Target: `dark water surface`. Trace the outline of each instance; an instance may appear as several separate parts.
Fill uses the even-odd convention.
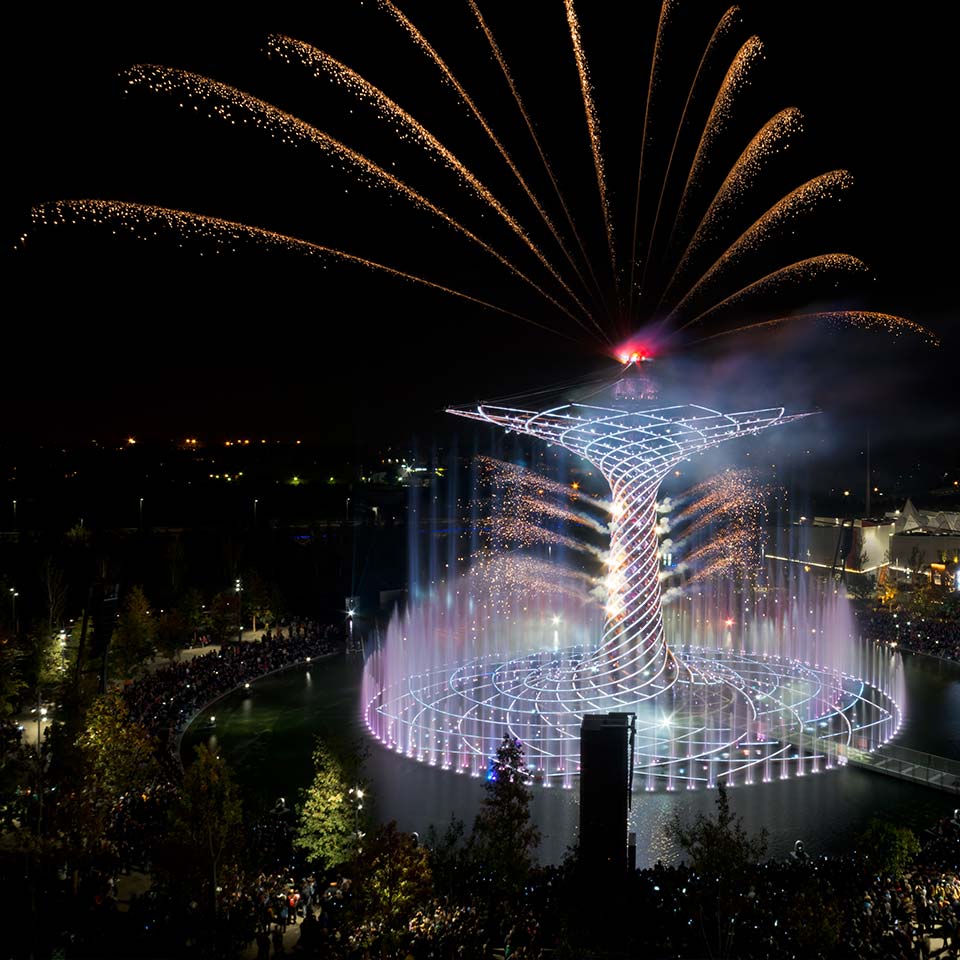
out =
[[[280,796],[291,798],[311,781],[313,738],[334,735],[359,738],[362,733],[358,704],[361,667],[359,659],[339,656],[258,680],[249,692],[231,693],[198,719],[216,714],[216,732],[212,735],[192,726],[183,738],[183,757],[190,758],[194,744],[205,742],[218,746],[246,790],[271,804]],[[798,838],[804,840],[810,853],[839,851],[876,815],[920,830],[959,805],[955,796],[859,769],[845,768],[799,778],[732,789],[732,805],[750,831],[768,830],[771,856],[785,856]],[[425,832],[431,823],[443,826],[453,813],[470,825],[484,793],[481,781],[411,761],[370,742],[367,770],[377,818],[396,821],[401,829]],[[905,661],[907,719],[897,742],[908,747],[960,760],[960,665],[908,655]],[[716,794],[704,790],[634,795],[630,829],[637,832],[639,866],[678,857],[665,827],[675,809],[687,814],[711,810]],[[575,836],[578,817],[577,790],[536,789],[533,814],[543,833],[540,855],[545,862],[558,861]]]

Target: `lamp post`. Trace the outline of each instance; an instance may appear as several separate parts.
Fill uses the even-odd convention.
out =
[[[11,587],[9,591],[10,593],[12,610],[11,614],[11,618],[13,626],[14,634],[16,636],[18,632],[16,613],[16,598],[19,596],[18,591]]]
[[[349,522],[349,513],[351,498],[347,496],[346,501],[345,519]]]
[[[14,532],[17,528],[17,499],[12,500],[13,516],[13,522]]]
[[[238,642],[242,642],[242,587],[241,580],[238,576],[235,581],[235,591],[237,595],[237,606],[238,614],[237,618],[238,636]]]
[[[257,521],[257,509],[258,499],[255,498],[253,501],[253,521],[254,527],[256,527]]]
[[[143,508],[144,498],[140,496],[139,501],[139,528],[141,532],[143,528]]]

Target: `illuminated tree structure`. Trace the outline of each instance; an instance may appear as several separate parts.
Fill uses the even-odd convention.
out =
[[[657,492],[662,479],[683,461],[725,442],[798,419],[781,408],[725,413],[693,404],[640,410],[632,402],[613,407],[568,403],[541,412],[486,404],[447,411],[561,446],[594,466],[610,484],[612,500],[604,624],[599,640],[562,648],[487,650],[477,644],[480,600],[456,590],[422,599],[392,620],[384,645],[367,660],[363,683],[364,718],[371,733],[390,748],[432,765],[481,777],[504,735],[522,741],[535,779],[568,787],[579,770],[579,727],[583,714],[627,711],[637,716],[633,753],[634,782],[651,790],[769,780],[815,772],[845,761],[850,749],[870,751],[896,734],[901,718],[902,679],[897,656],[858,645],[844,625],[840,599],[831,587],[822,597],[769,591],[755,601],[753,623],[728,629],[722,641],[675,617],[665,633],[657,523]],[[829,643],[816,646],[803,637],[829,636]]]
[[[673,683],[677,672],[664,638],[656,516],[657,494],[660,484],[678,463],[721,443],[794,420],[803,415],[785,415],[783,407],[726,414],[700,406],[686,405],[639,411],[592,406],[574,403],[539,412],[484,405],[471,409],[450,409],[450,413],[499,425],[509,432],[524,433],[563,447],[594,465],[609,483],[613,496],[607,583],[608,596],[602,645],[581,667],[576,678],[577,687],[604,688],[609,695],[625,694],[631,703],[654,696]]]

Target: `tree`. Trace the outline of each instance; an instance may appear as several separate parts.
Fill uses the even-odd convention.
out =
[[[62,626],[67,597],[67,588],[63,570],[54,564],[52,558],[48,557],[44,562],[42,570],[44,593],[44,603],[47,614],[47,630],[50,635],[56,633]]]
[[[363,816],[364,787],[359,778],[359,762],[345,762],[323,741],[317,740],[313,756],[315,771],[313,782],[304,792],[299,827],[294,844],[304,850],[310,860],[324,869],[336,867],[350,860],[356,851],[359,838],[366,820]]]
[[[156,754],[157,745],[144,726],[132,718],[124,698],[118,690],[112,690],[95,698],[87,712],[85,729],[78,742],[84,755],[87,779],[96,785],[96,789],[113,802],[129,793],[141,793],[152,785],[160,773]]]
[[[540,839],[540,832],[530,820],[531,787],[520,740],[505,736],[492,760],[485,785],[486,793],[474,824],[471,840],[473,856],[482,868],[490,891],[507,900],[514,898],[520,893],[532,867],[532,858]]]
[[[754,836],[747,833],[740,818],[732,813],[725,785],[721,782],[718,786],[715,818],[699,813],[692,823],[687,823],[676,812],[669,822],[668,831],[677,844],[688,853],[693,871],[704,878],[704,883],[694,895],[701,922],[701,930],[710,953],[720,956],[729,956],[736,930],[736,919],[747,903],[746,894],[749,887],[749,878],[757,863],[766,855],[767,835],[765,830]],[[716,926],[707,923],[708,916],[712,916]]]
[[[244,587],[243,594],[244,610],[250,617],[252,621],[252,629],[256,631],[258,619],[262,624],[269,621],[274,613],[272,602],[272,592],[269,586],[259,574],[255,571],[246,575],[243,580]]]
[[[862,854],[871,873],[898,877],[902,876],[920,853],[920,844],[912,830],[905,827],[900,827],[882,819],[872,819],[857,841],[857,848]]]
[[[215,642],[223,645],[238,638],[239,626],[239,615],[238,611],[239,601],[238,594],[234,591],[223,591],[213,598],[210,615],[210,635]]]
[[[168,659],[174,659],[189,640],[189,630],[186,619],[178,609],[170,609],[162,613],[157,621],[156,634],[156,641],[159,652]]]
[[[116,672],[123,677],[130,677],[142,671],[145,664],[155,653],[156,624],[150,613],[149,604],[141,586],[134,586],[126,596],[117,625],[112,636],[110,658]]]
[[[382,927],[388,939],[394,941],[406,929],[411,915],[416,908],[428,900],[433,892],[428,850],[420,846],[415,836],[398,831],[395,821],[381,827],[371,841],[366,843],[357,863],[357,876],[360,886],[359,898],[362,906],[364,920]]]
[[[194,644],[196,644],[198,633],[206,633],[209,629],[209,615],[203,602],[203,597],[196,588],[188,588],[178,600],[177,606],[184,618],[187,630]]]
[[[240,795],[226,763],[202,745],[196,747],[196,757],[185,773],[179,799],[172,811],[172,834],[192,855],[185,861],[204,864],[195,877],[203,887],[208,888],[208,900],[215,914],[218,909],[218,892],[221,876],[227,868],[235,868],[242,844],[242,807]]]
[[[466,850],[463,843],[465,826],[463,822],[451,814],[451,818],[444,832],[440,834],[435,825],[431,824],[426,834],[425,845],[429,855],[429,861],[434,883],[438,893],[442,896],[457,896],[463,888],[470,872],[466,863]]]

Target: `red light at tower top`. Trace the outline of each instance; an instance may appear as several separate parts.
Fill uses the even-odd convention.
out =
[[[619,348],[616,353],[617,359],[625,366],[647,362],[653,360],[650,350],[644,346],[633,344],[628,344]]]

